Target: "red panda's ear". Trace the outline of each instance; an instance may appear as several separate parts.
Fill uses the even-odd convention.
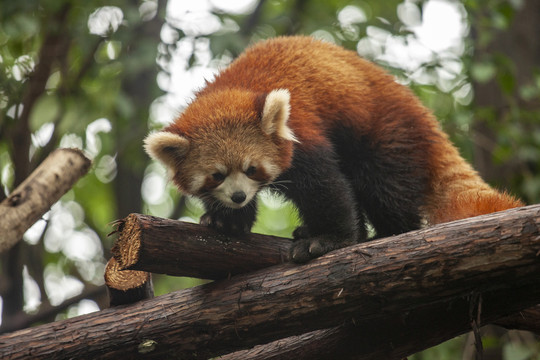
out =
[[[290,92],[286,89],[277,89],[271,91],[266,97],[261,117],[262,121],[261,125],[263,130],[267,134],[271,134],[275,133],[286,140],[294,141],[298,141],[290,128],[288,127],[287,122],[289,118],[290,108]]]
[[[185,157],[189,149],[189,140],[177,134],[166,131],[153,132],[144,139],[144,147],[147,153],[153,158],[160,161],[170,168],[174,169],[181,160]]]

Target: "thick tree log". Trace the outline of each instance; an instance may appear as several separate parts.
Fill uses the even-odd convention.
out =
[[[143,269],[159,273],[214,279],[224,278],[227,274],[253,271],[260,268],[281,263],[285,260],[290,240],[255,234],[248,235],[243,239],[230,239],[204,226],[138,214],[132,214],[120,222],[119,235],[114,252],[125,264],[125,268],[134,269]],[[355,331],[346,327],[318,331],[289,339],[280,339],[274,343],[258,347],[252,351],[230,354],[226,358],[237,359],[288,359],[294,352],[299,359],[298,349],[302,349],[302,358],[320,357],[332,344],[337,343],[343,357],[352,355],[347,350],[357,353],[356,348],[345,345],[359,343]],[[527,309],[499,320],[496,324],[508,328],[535,331],[540,334],[539,324],[540,310]],[[253,259],[262,259],[255,263]],[[336,354],[330,352],[330,358]]]
[[[195,224],[138,214],[132,214],[118,222],[118,237],[112,250],[113,254],[119,265],[119,269],[139,270],[170,275],[195,277],[209,279],[222,279],[238,274],[265,268],[288,260],[288,251],[291,241],[287,239],[272,236],[256,234],[250,234],[240,239],[231,238],[206,227]]]
[[[361,325],[363,345],[375,347],[381,336],[375,329],[388,327],[380,320],[404,317],[426,308],[453,315],[423,318],[429,322],[443,320],[425,339],[416,338],[427,346],[434,345],[427,338],[440,342],[468,330],[472,320],[479,318],[485,323],[536,304],[540,298],[540,285],[537,280],[540,269],[540,206],[534,206],[440,225],[426,229],[341,249],[304,265],[285,264],[140,302],[12,333],[0,337],[0,356],[9,354],[13,358],[67,358],[84,356],[88,358],[113,358],[139,355],[143,350],[148,358],[162,358],[166,355],[182,358],[206,358],[312,330],[331,327],[351,321]],[[409,333],[400,333],[393,339],[384,334],[384,344],[379,343],[378,354],[390,351],[385,345],[404,337],[414,337],[415,325]],[[463,320],[462,328],[446,332],[446,321],[455,317]]]
[[[254,243],[248,238],[242,241],[223,239],[226,241],[212,241],[213,231],[202,226],[137,214],[132,214],[122,222],[126,225],[120,231],[121,244],[117,244],[117,252],[124,255],[128,263],[134,263],[133,268],[150,269],[144,264],[160,264],[157,270],[155,265],[150,265],[153,271],[209,278],[220,278],[231,272],[230,266],[244,265],[242,270],[248,271],[254,257],[265,259],[263,263],[254,265],[257,267],[280,263],[284,260],[283,256],[290,242],[283,238],[275,245],[278,251],[267,245],[273,245],[273,238],[264,239],[259,235]],[[258,347],[252,350],[231,354],[224,357],[234,359],[286,359],[293,355],[298,358],[298,350],[302,349],[302,358],[320,357],[329,349],[334,349],[327,353],[330,359],[336,355],[335,351],[340,351],[340,356],[351,356],[351,353],[359,353],[355,346],[359,340],[353,327],[345,326],[336,328],[318,331],[300,336],[279,340],[274,343]],[[527,309],[499,320],[497,324],[511,328],[530,330],[537,330],[537,312]],[[197,249],[197,260],[194,265],[189,256],[191,249]],[[392,326],[391,329],[401,329],[409,323],[420,321],[409,316],[409,321],[401,326]],[[176,259],[185,258],[189,261],[162,261],[163,258]],[[194,235],[198,233],[208,235],[209,241]],[[224,248],[227,244],[226,253],[227,259],[221,262]],[[411,345],[404,343],[400,347],[408,349]],[[147,247],[147,251],[141,252],[140,247]],[[423,314],[421,310],[417,316],[422,319]],[[397,343],[393,342],[394,347],[398,354]],[[163,247],[163,242],[174,242]],[[423,329],[431,329],[428,325],[423,325]],[[340,344],[335,349],[331,344]],[[181,248],[182,253],[174,255]],[[210,253],[218,256],[205,256]],[[404,329],[408,334],[411,329]],[[360,352],[364,358],[366,353]],[[188,268],[184,268],[187,262]],[[455,318],[451,315],[450,320]],[[176,243],[182,241],[181,245]]]
[[[6,251],[19,241],[27,229],[32,225],[57,201],[74,185],[77,180],[87,172],[92,162],[78,149],[57,149],[48,156],[25,181],[16,188],[0,205],[0,231],[2,235],[0,239],[0,252]]]
[[[338,359],[377,360],[399,360],[471,330],[471,312],[481,311],[482,324],[487,323],[498,317],[501,312],[511,311],[501,298],[509,295],[519,302],[530,295],[538,299],[538,289],[534,290],[537,295],[533,295],[525,288],[510,295],[505,291],[484,293],[481,298],[472,292],[470,296],[420,307],[400,314],[392,314],[369,320],[356,320],[354,324],[350,323],[329,329],[315,331],[298,336],[293,336],[247,350],[243,350],[219,357],[220,360],[274,360],[307,359],[330,360]],[[534,319],[527,319],[528,312],[524,310],[523,315],[527,324],[531,324]],[[516,302],[512,302],[511,307],[520,307]],[[504,317],[501,321],[506,321]]]
[[[141,300],[153,298],[154,296],[151,274],[143,271],[125,270],[120,270],[118,264],[114,258],[111,258],[106,266],[104,277],[109,296],[109,306],[115,306],[134,303]]]

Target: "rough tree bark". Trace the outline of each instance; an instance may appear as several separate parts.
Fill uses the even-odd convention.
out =
[[[231,238],[206,227],[195,224],[159,218],[147,215],[131,214],[118,223],[118,237],[112,250],[113,254],[119,265],[119,269],[142,270],[151,272],[176,276],[185,276],[216,280],[230,277],[232,275],[249,272],[288,261],[288,251],[291,241],[287,239],[272,236],[256,234],[250,234],[242,238]]]
[[[123,268],[142,269],[159,273],[214,279],[222,279],[225,274],[247,272],[284,262],[290,241],[287,239],[251,234],[242,240],[228,238],[206,227],[188,223],[138,214],[131,214],[120,222],[118,238],[115,245],[115,253],[124,263]],[[357,347],[362,336],[354,327],[349,324],[330,329],[321,330],[280,340],[248,350],[226,355],[222,359],[288,359],[292,357],[299,359],[320,358],[326,356],[332,360],[338,353],[341,358],[353,358],[360,353],[364,359],[369,352],[359,351]],[[498,320],[495,324],[511,329],[519,329],[540,332],[539,324],[540,314],[540,307],[537,306]],[[418,334],[410,331],[411,324],[417,325],[423,319],[437,318],[428,314],[429,309],[421,309],[414,316],[410,315],[407,322],[401,322],[390,327],[396,335],[403,333]],[[393,342],[393,352],[398,354],[405,349],[414,349],[414,341],[397,336],[403,340],[400,344]],[[429,334],[438,324],[430,324],[420,326],[425,330],[425,334]],[[452,317],[445,322],[459,327],[465,322],[462,318],[459,323]],[[253,262],[258,258],[262,262]],[[392,322],[385,319],[385,323]],[[373,327],[380,328],[380,324]],[[370,349],[364,345],[363,349]]]
[[[336,359],[361,360],[401,360],[410,355],[441,343],[443,338],[447,340],[471,330],[472,326],[471,312],[482,311],[482,323],[488,323],[496,313],[504,309],[504,305],[500,300],[504,293],[494,293],[484,293],[481,298],[481,303],[495,305],[487,308],[475,302],[475,294],[445,303],[438,303],[420,307],[400,314],[384,315],[380,318],[369,320],[360,320],[329,329],[315,331],[298,336],[294,336],[257,346],[251,349],[239,351],[219,357],[220,360],[274,360],[307,359],[332,360]],[[529,320],[527,311],[523,311],[523,319]],[[520,292],[510,296],[521,297]],[[532,320],[539,319],[535,313]]]
[[[24,232],[42,216],[63,195],[72,187],[77,180],[87,172],[92,162],[78,149],[58,149],[50,154],[37,169],[7,197],[0,205],[0,232],[2,236],[0,242],[0,252],[6,251],[22,239]]]
[[[429,346],[469,330],[471,319],[488,322],[536,304],[540,296],[537,274],[540,270],[540,205],[451,223],[337,250],[305,265],[285,264],[194,288],[169,294],[128,306],[108,309],[100,312],[20,331],[0,337],[0,354],[10,354],[15,360],[30,355],[34,358],[67,358],[81,356],[107,358],[138,355],[138,345],[143,346],[147,358],[161,358],[166,355],[184,358],[207,358],[304,332],[354,321],[366,345],[379,354],[394,353],[388,344],[403,338],[412,339],[415,331],[420,331],[415,346]],[[429,324],[433,326],[427,334],[421,326],[411,326],[410,332],[395,334],[387,321],[398,319],[407,324]],[[423,308],[432,316],[411,321],[407,317]],[[384,332],[384,345],[376,331],[389,325],[388,333]],[[453,319],[459,323],[456,327],[449,326]]]

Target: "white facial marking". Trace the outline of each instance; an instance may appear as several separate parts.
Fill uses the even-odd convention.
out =
[[[226,175],[228,171],[227,167],[223,164],[216,164],[215,167],[218,172],[224,175]]]
[[[231,174],[217,187],[213,191],[213,195],[225,206],[235,209],[241,208],[250,202],[256,194],[259,188],[258,182],[250,179],[244,174],[240,172],[236,172]],[[233,194],[239,192],[245,193],[246,197],[244,201],[240,203],[234,202],[231,198]]]
[[[206,180],[206,176],[204,174],[200,173],[195,173],[191,179],[188,190],[193,194],[197,193],[203,186],[204,185]]]
[[[270,177],[271,180],[275,180],[279,175],[281,171],[278,166],[266,160],[263,160],[260,165]]]

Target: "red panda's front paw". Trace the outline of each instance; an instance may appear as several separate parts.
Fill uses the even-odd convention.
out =
[[[325,254],[325,252],[318,238],[314,238],[312,239],[303,239],[295,241],[291,246],[289,251],[289,255],[291,260],[296,263],[305,263],[314,258],[321,256]]]
[[[228,216],[219,212],[207,212],[201,216],[200,220],[200,224],[206,226],[210,227],[222,233],[233,235],[241,235],[249,233],[251,229],[252,224],[250,222],[246,221],[240,217],[234,217]]]
[[[289,250],[289,258],[296,263],[305,263],[312,259],[319,257],[333,250],[354,244],[356,241],[350,241],[339,239],[340,240],[334,238],[330,235],[325,235],[327,236],[314,237],[306,239],[300,239],[292,243],[292,244]]]

